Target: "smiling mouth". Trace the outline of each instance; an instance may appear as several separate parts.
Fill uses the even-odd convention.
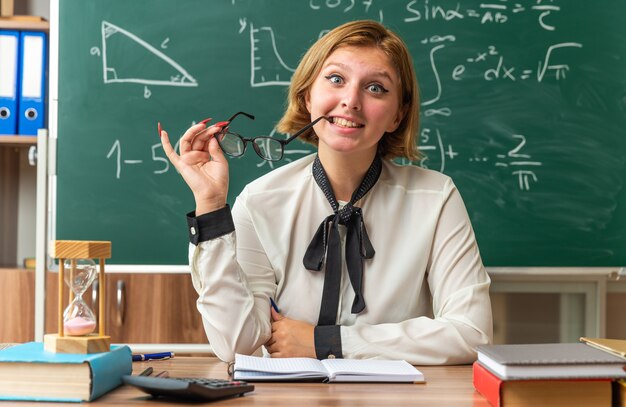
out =
[[[341,127],[350,128],[359,128],[364,127],[364,125],[352,121],[337,117],[330,117],[330,120],[332,123]]]

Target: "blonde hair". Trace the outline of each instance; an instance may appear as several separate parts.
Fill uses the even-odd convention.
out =
[[[400,37],[375,21],[363,20],[345,23],[326,34],[311,46],[302,59],[291,80],[285,113],[277,125],[277,130],[282,133],[292,134],[311,122],[310,114],[306,107],[306,98],[327,57],[338,48],[347,46],[366,47],[375,47],[386,54],[397,71],[400,81],[400,107],[403,117],[397,129],[393,132],[384,134],[378,145],[378,151],[382,158],[406,158],[410,160],[416,160],[420,157],[417,148],[417,133],[419,126],[419,98],[416,78],[411,57],[405,44]],[[317,146],[319,137],[312,130],[299,137],[303,140]]]

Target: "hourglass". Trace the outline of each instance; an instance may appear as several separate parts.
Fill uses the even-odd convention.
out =
[[[58,294],[58,316],[59,334],[48,334],[44,336],[44,348],[48,351],[59,353],[90,353],[105,352],[110,350],[110,337],[105,334],[105,325],[104,320],[105,312],[105,275],[104,270],[105,258],[111,258],[111,242],[105,241],[53,241],[52,246],[52,257],[59,259]],[[99,317],[97,322],[92,311],[82,298],[83,294],[97,277],[99,281]],[[64,309],[63,304],[64,285],[69,286],[69,304]],[[99,258],[99,272],[95,262],[92,258]],[[99,333],[93,333],[97,324]]]
[[[94,314],[84,301],[82,296],[89,286],[91,285],[98,274],[95,262],[91,259],[68,259],[64,261],[64,280],[73,295],[73,301],[71,294],[69,304],[63,313],[63,326],[64,334],[70,336],[81,336],[90,334],[95,330],[96,324],[96,320]]]

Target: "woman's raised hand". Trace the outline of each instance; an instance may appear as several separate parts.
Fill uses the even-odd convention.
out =
[[[228,173],[228,163],[214,136],[228,123],[222,122],[206,128],[206,123],[209,119],[190,127],[180,139],[180,156],[176,152],[170,143],[168,133],[159,126],[161,143],[168,158],[181,175],[192,191],[196,202],[196,216],[222,208],[226,205],[229,178]]]

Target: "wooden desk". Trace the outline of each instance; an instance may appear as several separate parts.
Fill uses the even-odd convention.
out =
[[[269,406],[273,407],[338,406],[375,406],[379,407],[412,406],[489,406],[488,402],[473,389],[471,366],[418,367],[425,375],[427,384],[384,384],[350,383],[339,384],[309,383],[254,383],[255,391],[242,397],[223,400],[206,405],[226,406]],[[137,374],[149,366],[153,367],[155,374],[166,369],[172,377],[196,376],[227,379],[227,365],[215,358],[207,357],[177,357],[172,360],[140,362],[133,363],[133,373]],[[94,401],[97,406],[150,405],[157,407],[181,404],[176,402],[151,401],[151,397],[131,386],[122,386]],[[64,406],[77,406],[77,403],[35,403],[21,402],[18,406]]]

